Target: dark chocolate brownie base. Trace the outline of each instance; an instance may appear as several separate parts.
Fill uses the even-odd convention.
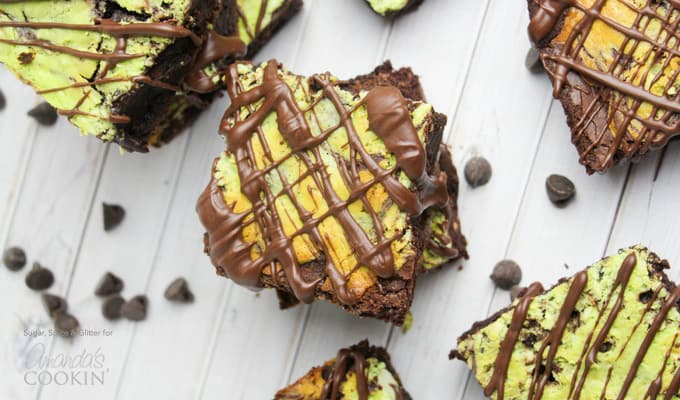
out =
[[[654,272],[660,276],[666,290],[670,293],[676,288],[676,284],[672,282],[664,271],[670,268],[669,264],[667,260],[662,259],[653,252],[649,252],[647,263],[652,266]],[[515,307],[511,304],[495,313],[486,319],[474,323],[471,328],[460,335],[460,339],[463,339],[478,332],[492,323],[502,315]],[[550,291],[555,287],[569,280],[572,277],[566,277],[561,279],[553,286],[537,294],[540,295]],[[458,359],[462,361],[467,361],[456,350],[452,350],[449,354],[449,359]],[[526,288],[519,293],[518,298],[520,298],[526,293],[527,289]],[[680,309],[680,304],[675,304],[679,311]],[[590,268],[589,266],[586,270]]]
[[[148,85],[141,85],[115,100],[112,108],[115,114],[130,116],[131,122],[127,124],[117,124],[118,132],[114,139],[121,147],[129,151],[148,152],[148,143],[158,126],[167,116],[169,108],[175,96],[176,92]],[[153,80],[160,81],[176,86],[180,86],[185,76],[191,68],[194,58],[200,49],[188,37],[177,40],[161,53],[152,67],[147,71],[146,75]],[[194,0],[186,17],[184,26],[190,29],[199,36],[204,35],[210,22],[214,20],[218,0]],[[135,16],[111,1],[103,1],[100,9],[106,10],[101,17],[110,18],[118,15]]]

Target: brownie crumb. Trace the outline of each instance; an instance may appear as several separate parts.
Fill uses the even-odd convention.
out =
[[[22,248],[18,247],[9,247],[4,251],[3,256],[3,264],[10,270],[15,272],[23,269],[27,261],[25,252]]]
[[[54,281],[54,276],[52,272],[37,262],[34,263],[32,268],[26,276],[25,281],[26,285],[31,289],[35,291],[40,291],[48,289],[53,285]]]
[[[113,204],[102,203],[103,211],[104,230],[108,232],[114,229],[120,225],[124,219],[126,214],[125,210],[122,206]]]
[[[490,278],[496,285],[502,289],[508,290],[521,282],[522,274],[521,269],[517,263],[511,260],[503,260],[496,264]]]
[[[0,91],[0,111],[4,110],[6,107],[6,99],[1,89]]]
[[[46,102],[43,102],[38,105],[29,111],[28,111],[27,115],[35,119],[40,125],[47,126],[52,126],[57,123],[58,115],[56,109]]]

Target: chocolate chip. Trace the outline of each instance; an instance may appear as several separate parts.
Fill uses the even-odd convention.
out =
[[[652,290],[648,290],[639,294],[639,301],[645,304],[649,303],[652,299],[654,295],[654,293]]]
[[[73,337],[77,336],[80,326],[79,321],[73,316],[67,313],[63,313],[57,315],[55,319],[55,327],[56,331],[60,336],[67,337]]]
[[[194,296],[190,289],[189,289],[187,281],[183,278],[176,278],[167,288],[164,294],[166,299],[172,301],[185,303],[189,303],[194,301]]]
[[[525,65],[528,70],[533,73],[539,73],[544,71],[544,67],[540,58],[540,54],[539,50],[532,46],[528,52],[525,59]]]
[[[128,301],[123,304],[121,308],[121,315],[127,319],[133,321],[140,321],[145,320],[147,316],[148,302],[147,297],[143,295],[139,295],[134,297]]]
[[[102,203],[103,208],[103,212],[104,230],[108,232],[112,230],[118,226],[124,219],[126,213],[123,207],[119,205],[110,204]]]
[[[22,52],[18,57],[18,61],[22,64],[24,65],[29,64],[34,60],[34,54],[29,52]]]
[[[520,295],[525,288],[525,287],[520,286],[516,285],[517,286],[513,286],[510,290],[510,295],[511,301],[513,301],[520,296]]]
[[[26,276],[25,281],[26,285],[32,290],[39,291],[49,289],[53,285],[54,281],[54,276],[52,272],[48,269],[37,263],[34,263],[32,268]]]
[[[23,249],[19,247],[10,247],[5,250],[3,254],[3,263],[9,270],[14,271],[18,271],[22,269],[26,264],[26,255]]]
[[[465,178],[469,185],[474,188],[487,184],[492,176],[492,168],[490,163],[483,157],[474,157],[467,162],[464,171]]]
[[[124,282],[118,277],[110,272],[107,272],[99,281],[96,287],[95,291],[95,295],[100,297],[104,297],[109,296],[114,294],[118,294],[123,291],[124,286]]]
[[[26,113],[31,117],[35,119],[40,125],[47,126],[52,126],[57,122],[58,116],[56,109],[46,102],[43,102]]]
[[[576,190],[572,181],[561,175],[552,174],[546,180],[546,189],[550,200],[555,204],[560,206],[565,205],[575,196]]]
[[[121,318],[121,313],[122,307],[125,303],[125,300],[119,295],[114,295],[107,298],[104,302],[102,306],[102,313],[105,318],[110,321],[117,320]]]
[[[6,106],[6,99],[2,91],[0,89],[0,111],[4,110]]]
[[[50,318],[54,319],[60,314],[66,313],[68,306],[66,300],[59,296],[54,295],[50,294],[42,294],[42,302],[46,311]]]
[[[496,264],[490,278],[497,286],[503,289],[508,290],[521,282],[522,274],[521,269],[517,263],[511,260],[503,260]]]

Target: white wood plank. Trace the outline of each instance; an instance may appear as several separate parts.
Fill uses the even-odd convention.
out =
[[[100,185],[95,198],[92,215],[86,227],[82,249],[66,298],[69,302],[71,311],[80,320],[82,328],[99,331],[105,328],[113,331],[112,337],[80,337],[75,341],[55,340],[52,355],[71,355],[99,348],[105,358],[104,365],[108,372],[103,385],[48,385],[43,388],[41,399],[66,399],[96,397],[100,399],[114,399],[116,385],[122,373],[126,352],[135,324],[124,321],[114,324],[107,322],[101,314],[101,301],[94,296],[95,285],[107,270],[123,278],[126,284],[124,295],[128,298],[135,295],[146,293],[146,279],[152,269],[156,248],[165,226],[165,221],[187,141],[189,135],[181,135],[163,149],[146,154],[119,154],[117,148],[113,148],[106,161]],[[118,228],[110,232],[103,231],[102,202],[122,205],[126,211],[126,218]],[[154,306],[163,299],[150,297],[150,317],[153,317]]]
[[[24,116],[36,103],[37,99],[30,87],[23,84],[0,64],[0,87],[8,101],[4,110],[0,112],[0,149],[2,149],[2,157],[0,157],[0,243],[2,243],[9,225],[11,212],[16,201],[30,152],[35,138],[37,127],[35,122],[28,118],[16,118],[16,116]]]
[[[483,27],[470,67],[460,104],[454,107],[456,113],[449,136],[453,147],[455,164],[462,168],[467,160],[476,155],[487,157],[495,168],[491,182],[484,187],[472,190],[464,183],[461,188],[460,205],[463,230],[469,240],[470,260],[462,271],[450,270],[434,274],[419,282],[413,309],[415,327],[405,335],[394,332],[389,348],[407,386],[415,398],[435,398],[442,393],[454,398],[461,398],[468,373],[465,365],[448,361],[447,352],[455,343],[455,338],[482,315],[486,315],[493,290],[488,281],[488,268],[503,257],[506,252],[516,218],[551,102],[549,84],[545,76],[534,76],[525,70],[523,61],[528,47],[526,29],[528,18],[525,8],[503,0],[492,0],[486,14]]]
[[[603,256],[624,184],[628,168],[619,168],[606,175],[587,176],[582,166],[575,162],[576,154],[571,143],[571,135],[560,103],[554,100],[549,116],[512,235],[509,247],[503,258],[513,259],[521,265],[523,272],[523,286],[538,280],[548,288],[565,276],[569,276]],[[552,173],[564,174],[573,181],[577,189],[577,197],[564,208],[556,207],[549,201],[545,187],[545,180]],[[478,265],[479,279],[484,281],[493,295],[488,314],[492,314],[510,303],[509,292],[495,288],[488,277],[491,273],[494,263]],[[461,399],[483,399],[481,388],[472,376]],[[455,338],[451,339],[451,348],[455,347]]]
[[[411,66],[416,73],[420,75],[427,96],[439,112],[446,113],[453,108],[454,99],[458,100],[466,72],[465,64],[459,61],[470,59],[475,40],[456,40],[459,30],[465,30],[474,34],[478,33],[486,2],[475,2],[459,3],[435,0],[426,2],[415,12],[395,21],[389,33],[389,40],[385,47],[379,42],[370,42],[374,46],[373,53],[378,52],[378,63],[383,58],[392,60],[395,68]],[[391,326],[378,321],[361,320],[331,306],[314,304],[290,378],[294,380],[309,369],[336,353],[338,348],[353,344],[364,338],[370,339],[374,344],[385,345],[390,334]],[[431,22],[439,15],[447,15],[451,25],[435,24]],[[344,65],[339,52],[334,57],[326,61],[328,65]],[[432,63],[428,55],[434,49],[441,49],[437,63]],[[426,37],[428,41],[427,46],[422,46],[422,40]],[[358,13],[366,13],[362,3]],[[448,26],[458,26],[457,30],[449,30]],[[366,43],[366,35],[357,35]],[[357,60],[358,65],[364,62],[363,57]],[[371,62],[370,54],[366,54],[365,59]],[[356,74],[360,72],[355,69],[348,74]],[[366,72],[374,67],[368,65]],[[419,283],[416,291],[422,290]],[[459,63],[463,68],[455,68]],[[375,39],[380,35],[373,33]]]
[[[680,216],[678,212],[679,194],[677,183],[680,178],[680,142],[672,142],[668,148],[656,178],[657,168],[662,154],[658,152],[634,166],[624,195],[608,247],[607,252],[613,253],[620,249],[636,244],[644,244],[663,258],[668,259],[672,267],[668,272],[669,276],[676,282],[680,282]]]
[[[97,184],[106,148],[96,139],[79,137],[77,132],[65,119],[61,119],[55,127],[39,128],[29,159],[27,173],[22,184],[6,242],[25,247],[30,262],[39,261],[53,271],[56,281],[50,292],[62,293],[66,290],[81,243],[83,226],[88,217],[93,194]],[[40,296],[26,288],[22,280],[27,269],[21,273],[12,274],[2,267],[0,283],[0,292],[12,305],[0,308],[0,344],[0,370],[4,371],[3,383],[0,387],[0,398],[27,399],[35,397],[37,387],[24,383],[27,357],[38,343],[49,344],[49,338],[44,336],[33,339],[24,335],[24,328],[50,328],[50,323],[40,303]],[[16,115],[16,122],[28,117],[24,115]],[[7,101],[18,101],[12,93]]]

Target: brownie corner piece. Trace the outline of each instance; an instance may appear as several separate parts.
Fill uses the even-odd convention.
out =
[[[31,86],[84,134],[96,136],[105,141],[115,142],[128,151],[146,152],[150,146],[168,141],[193,121],[214,97],[219,87],[210,85],[207,92],[196,91],[187,79],[197,74],[205,74],[204,84],[216,79],[220,60],[252,55],[300,8],[301,0],[283,0],[280,7],[267,7],[267,1],[217,0],[185,0],[173,1],[151,0],[123,6],[113,1],[99,2],[77,0],[58,2],[34,1],[9,1],[0,4],[0,61],[20,79]],[[232,37],[226,38],[214,33],[214,25],[233,24],[244,29],[234,29]],[[212,38],[233,44],[208,47],[214,44]],[[203,64],[207,56],[213,57]]]
[[[422,264],[425,241],[425,210],[450,205],[447,174],[438,168],[444,119],[427,103],[406,98],[399,87],[364,77],[353,81],[340,80],[329,73],[306,76],[294,75],[275,60],[263,64],[237,63],[230,66],[227,85],[232,102],[222,123],[222,134],[227,137],[228,147],[216,161],[211,182],[197,203],[199,216],[207,231],[207,251],[220,274],[250,288],[267,287],[277,289],[283,306],[319,299],[330,300],[354,314],[401,324],[410,308],[416,276]],[[385,135],[386,126],[395,134]]]
[[[528,0],[531,21],[529,27],[530,37],[540,52],[541,59],[553,84],[555,97],[562,103],[572,135],[572,141],[578,151],[580,163],[584,165],[588,173],[603,172],[625,161],[635,161],[651,150],[663,148],[670,139],[680,134],[680,80],[677,75],[680,68],[680,54],[666,41],[659,39],[665,31],[674,30],[670,15],[679,12],[678,6],[666,1],[658,1],[630,4],[623,2],[568,2],[560,0]]]
[[[280,390],[274,395],[274,400],[312,400],[350,398],[369,398],[410,400],[411,397],[402,384],[399,376],[392,364],[389,354],[384,348],[371,345],[365,340],[355,345],[338,351],[336,357],[320,366],[312,368],[309,372],[287,387]]]
[[[624,249],[559,282],[547,291],[538,283],[530,284],[510,306],[475,324],[458,339],[457,349],[450,356],[466,362],[489,398],[498,399],[511,392],[514,398],[610,398],[614,399],[677,398],[680,385],[680,366],[677,362],[680,342],[680,289],[663,273],[669,264],[644,247],[639,245]]]

